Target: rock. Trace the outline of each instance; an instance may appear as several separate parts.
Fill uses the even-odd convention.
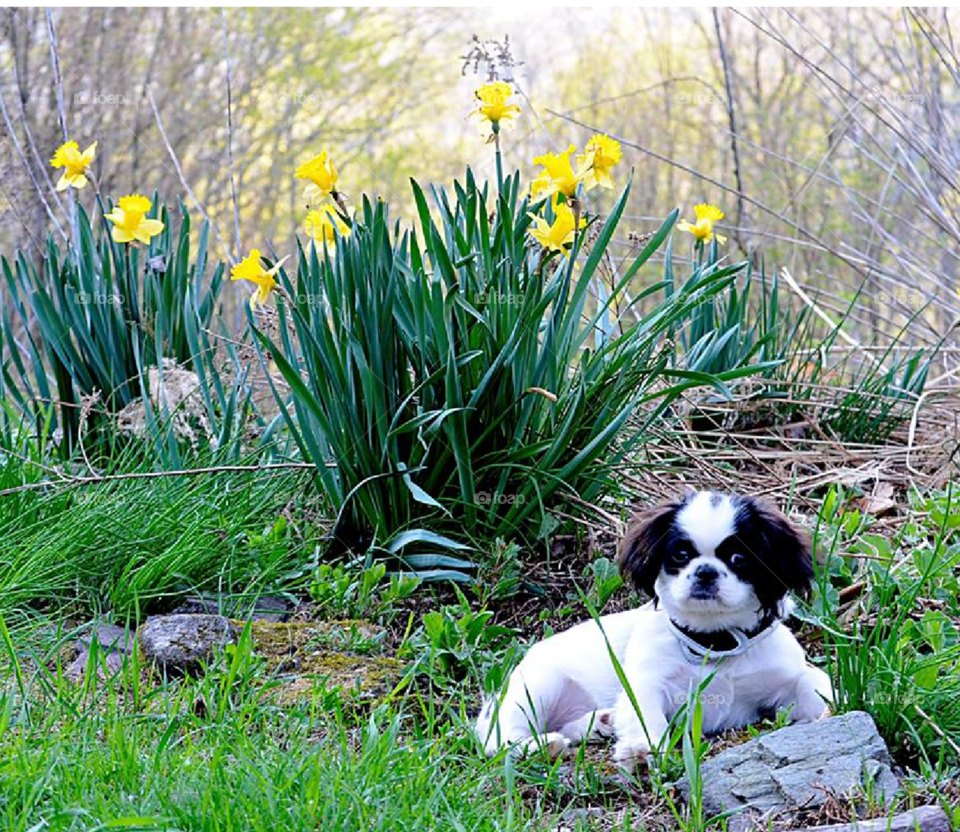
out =
[[[124,656],[116,650],[105,651],[98,648],[97,655],[97,675],[102,680],[114,675],[123,667]],[[85,676],[89,662],[91,653],[88,646],[78,652],[75,658],[65,671],[66,678],[74,683],[80,682]]]
[[[934,805],[927,805],[890,817],[862,820],[847,824],[808,827],[802,830],[787,830],[787,832],[950,832],[951,828],[950,822],[942,807]]]
[[[84,648],[83,652],[88,651],[95,635],[99,646],[102,650],[115,651],[125,654],[131,654],[135,640],[135,630],[111,624],[99,624],[95,622],[90,622],[89,629],[85,629],[80,635],[78,641]]]
[[[275,690],[276,699],[280,705],[310,704],[316,693],[338,689],[345,700],[354,703],[377,701],[388,695],[403,676],[404,663],[396,658],[360,656],[329,652],[313,654],[303,664],[294,678],[287,681],[280,680]]]
[[[147,386],[150,400],[149,415],[142,398],[134,399],[116,415],[117,428],[123,435],[141,438],[150,436],[153,422],[167,423],[177,438],[186,440],[195,448],[202,444],[216,447],[215,435],[209,424],[203,399],[200,393],[201,383],[197,374],[178,365],[174,359],[162,358],[162,369],[154,366],[147,369]]]
[[[280,705],[310,704],[316,692],[338,688],[343,700],[356,704],[376,701],[389,693],[402,678],[405,665],[403,661],[390,656],[370,654],[381,652],[385,629],[362,619],[345,621],[278,623],[255,621],[249,627],[254,646],[266,669],[277,680],[273,692]]]
[[[72,682],[79,682],[85,675],[89,661],[91,647],[95,636],[98,644],[98,675],[102,680],[117,673],[123,666],[124,656],[129,656],[135,643],[135,635],[133,631],[124,627],[91,621],[81,627],[81,632],[74,637],[74,644],[61,654],[68,665],[64,675]]]
[[[277,623],[288,621],[294,610],[294,604],[283,597],[277,596],[263,596],[256,599],[252,610],[249,610],[247,605],[234,605],[246,610],[243,620],[262,621]],[[205,596],[190,596],[170,614],[228,614],[229,610],[224,609],[217,597]],[[233,619],[242,617],[234,614]]]
[[[865,713],[857,711],[807,724],[793,725],[767,734],[721,752],[701,765],[704,810],[707,815],[748,807],[755,812],[790,812],[800,807],[814,808],[823,804],[830,795],[845,795],[863,787],[865,774],[873,779],[874,787],[889,802],[900,784],[891,770],[889,753],[871,717]],[[678,785],[686,798],[690,790],[685,777]]]
[[[138,629],[137,637],[144,657],[168,673],[176,675],[196,672],[202,664],[212,658],[216,649],[236,640],[236,634],[228,619],[220,615],[200,614],[178,614],[151,617]]]

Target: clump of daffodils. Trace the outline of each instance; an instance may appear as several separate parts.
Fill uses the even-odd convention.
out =
[[[682,231],[690,232],[698,245],[708,244],[716,237],[717,242],[724,245],[728,239],[724,236],[714,232],[714,224],[725,216],[724,212],[716,206],[702,202],[694,207],[696,221],[692,223],[685,221],[678,223],[677,228]]]
[[[88,181],[88,169],[95,159],[97,142],[93,141],[81,154],[77,141],[67,141],[56,150],[49,164],[56,169],[62,169],[62,174],[56,185],[56,191],[64,191],[71,187],[79,190],[85,187]]]
[[[153,206],[150,199],[138,193],[133,193],[120,198],[114,208],[104,216],[112,224],[111,236],[115,243],[125,244],[142,243],[149,246],[151,239],[161,233],[165,227],[162,221],[147,217]],[[96,157],[97,141],[92,142],[82,153],[76,141],[67,141],[58,148],[50,160],[51,167],[63,171],[56,185],[57,192],[71,188],[79,190],[86,186],[91,175],[89,169]]]
[[[543,168],[530,184],[530,198],[536,201],[551,197],[555,219],[552,224],[532,213],[535,223],[530,233],[546,252],[556,251],[565,253],[585,224],[580,218],[579,194],[597,188],[614,188],[611,170],[622,160],[622,150],[619,142],[606,135],[595,134],[588,142],[582,153],[576,154],[576,145],[570,145],[561,153],[547,152],[535,158],[533,163]]]
[[[331,250],[335,248],[338,233],[341,238],[350,235],[351,225],[345,221],[346,209],[342,194],[337,190],[338,175],[335,165],[325,149],[298,167],[295,172],[295,178],[309,180],[303,194],[308,203],[309,210],[304,222],[304,230],[313,240],[318,249],[325,244]],[[329,199],[333,204],[324,201]]]
[[[595,134],[586,145],[584,151],[576,156],[576,166],[570,158],[577,149],[573,144],[561,153],[546,153],[533,159],[534,163],[544,169],[531,183],[530,192],[531,198],[538,199],[560,194],[567,200],[576,200],[578,189],[582,186],[584,191],[589,191],[597,187],[614,188],[611,170],[622,159],[622,150],[619,142],[605,135]]]
[[[116,207],[105,216],[113,225],[111,232],[113,240],[118,243],[129,243],[138,242],[149,245],[151,238],[163,232],[164,225],[162,221],[145,217],[153,207],[150,199],[140,194],[132,194],[120,198]]]
[[[257,287],[256,291],[252,294],[249,302],[251,309],[255,310],[257,306],[262,306],[266,304],[272,292],[278,289],[277,274],[288,257],[284,257],[269,269],[264,269],[261,262],[262,256],[259,249],[253,248],[248,255],[231,269],[231,281],[244,280],[254,283]]]
[[[517,117],[521,111],[519,106],[510,102],[514,92],[511,86],[505,82],[495,81],[483,85],[474,92],[479,106],[468,115],[476,115],[490,124],[493,135],[499,134],[501,124]]]

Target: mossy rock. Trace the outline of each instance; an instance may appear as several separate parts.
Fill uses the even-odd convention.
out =
[[[338,689],[344,699],[355,703],[377,701],[390,692],[403,676],[404,662],[393,657],[381,655],[360,655],[349,647],[362,645],[368,654],[372,646],[382,653],[379,643],[385,632],[384,628],[361,619],[323,622],[276,623],[259,621],[249,624],[255,651],[264,661],[271,676],[278,684],[271,689],[279,704],[308,704],[318,691]]]
[[[380,701],[392,691],[402,677],[405,664],[401,660],[391,657],[356,656],[329,652],[312,655],[302,674],[288,681],[282,681],[275,691],[278,703],[284,705],[309,704],[320,692],[337,689],[345,700],[351,704],[372,703]]]

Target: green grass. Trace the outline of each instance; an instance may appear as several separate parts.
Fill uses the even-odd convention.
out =
[[[823,626],[828,670],[838,686],[837,711],[864,710],[870,712],[894,753],[927,771],[941,772],[960,761],[960,602],[958,598],[960,566],[960,503],[952,486],[946,492],[912,496],[912,516],[890,537],[871,531],[872,518],[849,506],[842,488],[833,489],[826,498],[818,534],[824,564],[818,568],[818,591],[813,605],[816,621]],[[862,590],[841,606],[840,590],[860,585]]]
[[[121,480],[80,488],[52,488],[11,493],[0,499],[0,614],[12,625],[34,611],[76,607],[111,610],[118,616],[147,612],[185,592],[201,590],[237,594],[256,594],[304,582],[319,539],[319,530],[306,518],[322,507],[310,498],[304,473],[246,471],[194,476]],[[25,476],[19,459],[7,454],[0,470],[0,491],[50,475],[35,468]],[[144,457],[129,452],[109,473],[128,474],[151,470]],[[304,491],[297,501],[300,521],[295,531],[281,517],[293,494]]]
[[[608,562],[584,573],[584,596],[545,598],[517,622],[526,637],[501,625],[517,583],[503,582],[503,597],[488,586],[465,587],[455,602],[435,600],[421,586],[415,597],[376,567],[338,572],[316,564],[317,507],[303,500],[305,482],[294,475],[235,473],[13,494],[0,500],[0,557],[12,567],[0,572],[0,829],[98,830],[113,828],[172,830],[552,830],[566,808],[602,808],[601,816],[567,823],[574,830],[709,829],[719,822],[671,800],[667,782],[685,772],[695,780],[710,738],[699,739],[697,718],[678,718],[663,761],[628,789],[612,781],[608,747],[584,751],[571,763],[484,757],[468,728],[482,691],[499,686],[529,639],[588,616],[587,607],[610,597]],[[925,801],[949,794],[960,763],[952,745],[960,742],[957,621],[960,511],[950,491],[913,496],[908,516],[889,534],[857,511],[845,493],[826,495],[816,536],[826,560],[808,617],[826,632],[815,652],[840,685],[839,710],[868,710]],[[313,700],[294,707],[277,705],[274,693],[283,680],[245,640],[219,657],[200,680],[161,681],[131,660],[114,678],[71,683],[63,677],[61,617],[110,610],[119,622],[174,603],[177,593],[199,588],[247,596],[284,588],[312,594],[329,616],[366,616],[389,626],[390,638],[345,643],[342,648],[368,657],[394,651],[407,665],[407,676],[386,701],[363,706],[317,679]],[[24,481],[22,463],[8,456],[0,489]],[[138,471],[138,458],[130,455],[121,468]],[[863,583],[851,606],[849,587]]]
[[[344,716],[334,708],[286,712],[256,704],[257,688],[241,685],[231,690],[232,703],[220,713],[210,706],[210,717],[197,715],[196,701],[218,698],[211,679],[159,691],[145,698],[139,711],[124,705],[116,695],[102,695],[93,703],[80,692],[56,688],[53,705],[11,710],[9,701],[0,737],[0,822],[6,830],[29,830],[44,822],[55,831],[112,828],[207,830],[390,830],[411,829],[518,830],[541,827],[532,824],[533,813],[504,782],[503,766],[479,761],[470,741],[450,723],[421,721],[416,737],[407,732],[409,720],[384,708],[367,716]]]
[[[570,586],[502,626],[534,552],[509,538],[475,540],[479,584],[462,583],[456,599],[385,573],[384,563],[326,562],[325,539],[337,513],[316,495],[307,472],[227,471],[211,475],[113,480],[94,485],[15,490],[0,497],[0,828],[27,832],[124,828],[147,830],[554,830],[567,808],[601,809],[601,816],[562,821],[573,830],[722,829],[722,819],[704,817],[696,798],[687,807],[675,802],[668,783],[685,772],[695,784],[711,738],[701,738],[696,709],[676,719],[661,761],[629,787],[612,781],[608,748],[581,750],[573,763],[484,757],[468,728],[482,691],[497,690],[530,639],[565,627],[624,590],[612,562],[598,557],[583,571],[580,604]],[[960,742],[960,509],[953,491],[912,494],[908,514],[890,533],[856,510],[848,494],[839,489],[826,493],[816,530],[821,556],[817,593],[804,615],[823,635],[813,651],[838,684],[837,711],[869,711],[911,781],[907,789],[929,802],[956,793]],[[272,694],[281,681],[245,643],[219,657],[200,680],[161,682],[131,661],[112,679],[65,680],[61,655],[65,628],[101,612],[130,624],[199,590],[229,597],[228,607],[241,610],[260,594],[288,591],[313,600],[320,616],[370,618],[389,627],[389,638],[347,639],[336,648],[366,656],[381,654],[387,642],[408,667],[404,682],[384,703],[359,706],[317,678],[313,701],[295,707],[278,705]],[[58,477],[41,442],[8,434],[0,451],[0,492]],[[158,467],[154,449],[133,443],[113,461],[97,458],[107,475],[145,474]],[[261,459],[232,445],[215,458],[191,459],[194,466]],[[413,549],[440,538],[419,531],[407,540]],[[413,563],[456,558],[402,552]],[[89,473],[75,457],[65,471]]]

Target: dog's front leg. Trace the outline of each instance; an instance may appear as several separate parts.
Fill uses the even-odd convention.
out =
[[[823,671],[811,665],[808,665],[798,679],[795,691],[795,708],[792,714],[793,721],[802,723],[815,721],[830,714],[830,704],[833,700],[833,690],[829,676]]]
[[[628,679],[635,697],[638,708],[635,708],[633,703],[625,691],[620,694],[614,713],[614,727],[617,740],[613,756],[616,761],[631,762],[647,754],[658,745],[667,729],[668,721],[664,712],[663,694],[660,690],[651,687],[648,679],[644,681]]]

